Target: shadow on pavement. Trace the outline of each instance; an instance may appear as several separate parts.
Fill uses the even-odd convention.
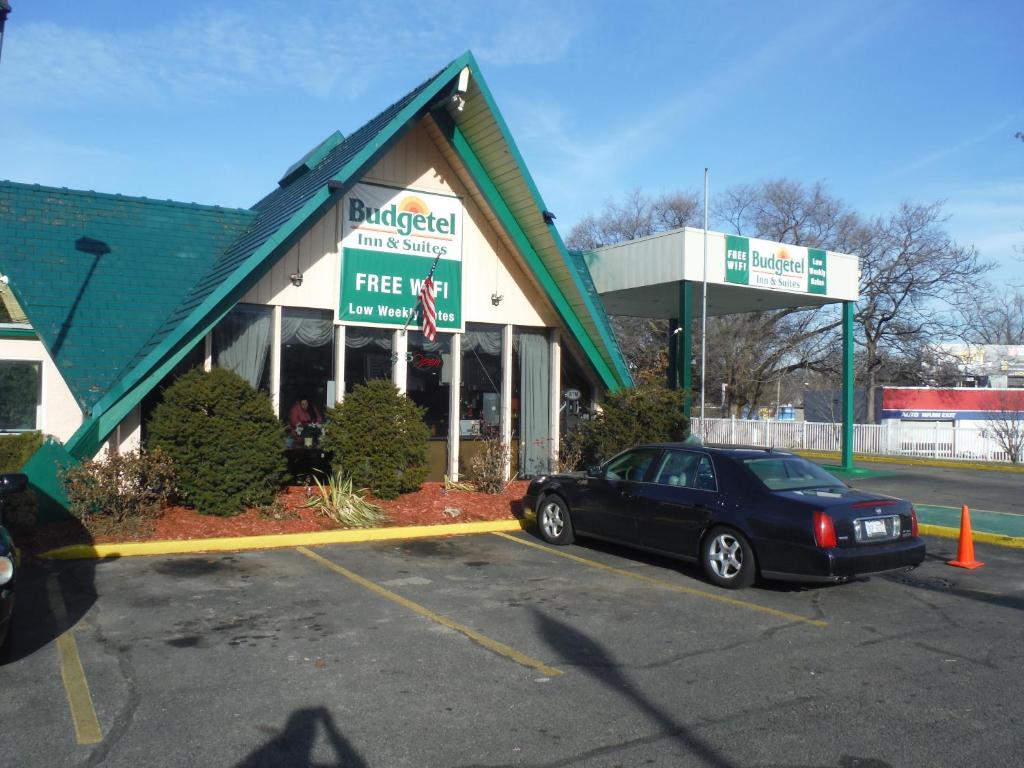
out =
[[[281,766],[293,766],[297,768],[367,768],[367,763],[338,730],[328,710],[324,706],[297,710],[290,715],[283,730],[269,741],[248,755],[236,768],[277,768]],[[331,762],[313,762],[313,753],[318,734],[321,729],[333,754]]]
[[[616,694],[628,700],[658,726],[664,734],[673,740],[689,753],[697,757],[703,764],[717,768],[730,768],[734,765],[714,748],[692,733],[689,728],[653,702],[622,673],[619,663],[606,651],[602,645],[573,627],[534,610],[534,616],[541,637],[563,662],[572,665],[583,673],[592,677]]]
[[[53,561],[37,557],[32,553],[45,549],[32,540],[33,531],[14,530],[14,541],[21,549],[21,559],[14,586],[14,605],[7,644],[0,655],[0,665],[13,662],[29,656],[52,642],[77,624],[96,601],[95,575],[96,561],[90,560],[72,561]],[[75,541],[91,542],[93,537],[76,521],[61,522],[62,534]]]

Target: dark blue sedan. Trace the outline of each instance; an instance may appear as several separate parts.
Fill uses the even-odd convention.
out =
[[[3,515],[5,503],[9,496],[24,491],[27,485],[27,478],[23,473],[0,474],[0,650],[2,650],[7,638],[13,607],[17,560],[13,542],[3,524]]]
[[[699,561],[712,583],[729,589],[749,586],[758,575],[766,579],[839,582],[858,576],[918,566],[925,558],[925,544],[919,536],[916,512],[909,501],[853,489],[801,456],[773,449],[700,446],[678,442],[634,447],[585,472],[542,476],[531,482],[525,498],[527,511],[536,515],[540,536],[551,544],[570,544],[576,535],[597,538],[687,560]]]

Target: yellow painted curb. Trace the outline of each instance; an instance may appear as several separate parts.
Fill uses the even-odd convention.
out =
[[[930,466],[943,468],[966,469],[1012,473],[1024,473],[1024,466],[1017,466],[995,463],[988,463],[934,459],[915,457],[902,457],[865,454],[854,454],[854,460],[871,463],[903,464],[908,465]],[[808,451],[793,449],[793,452],[808,458],[833,459],[840,460],[839,453],[812,451]]]
[[[1024,538],[984,532],[972,532],[972,537],[975,542],[979,542],[1012,548],[1024,548]],[[958,539],[960,534],[959,529],[942,526],[919,524],[919,533],[945,538]]]
[[[499,520],[437,525],[366,529],[352,529],[275,535],[139,542],[70,545],[45,552],[41,556],[48,559],[68,560],[197,553],[208,552],[252,550],[347,543],[514,531],[522,530],[524,523],[519,520]]]

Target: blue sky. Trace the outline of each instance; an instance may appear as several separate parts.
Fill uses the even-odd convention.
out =
[[[711,190],[783,176],[808,183],[824,179],[832,192],[866,214],[883,214],[901,201],[945,200],[950,232],[1001,265],[1000,279],[1024,279],[1024,268],[1012,246],[1024,246],[1024,142],[1013,139],[1024,123],[1024,2],[929,2],[479,2],[374,3],[180,0],[174,4],[107,0],[13,0],[0,65],[0,178],[247,208],[271,189],[289,165],[336,128],[347,134],[466,49],[473,50],[542,194],[564,234],[580,217],[635,186],[655,194],[672,189],[700,189],[704,166],[711,167]]]

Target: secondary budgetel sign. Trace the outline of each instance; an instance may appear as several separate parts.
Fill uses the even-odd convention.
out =
[[[393,327],[419,327],[422,319],[418,306],[418,294],[435,258],[439,260],[434,273],[436,324],[439,330],[461,330],[462,319],[461,300],[463,205],[456,197],[361,183],[355,185],[342,200],[342,280],[338,318],[340,322]]]
[[[823,295],[827,295],[827,251],[806,248],[739,236],[726,235],[726,282],[760,288]]]

